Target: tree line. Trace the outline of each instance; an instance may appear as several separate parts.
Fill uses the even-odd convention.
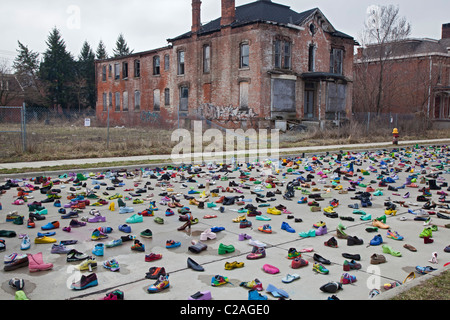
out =
[[[100,41],[95,51],[86,40],[83,44],[80,52],[76,58],[67,50],[66,44],[59,30],[55,26],[50,32],[46,41],[47,48],[42,54],[29,49],[28,46],[18,41],[17,55],[13,63],[14,74],[23,91],[25,102],[28,106],[54,108],[64,112],[72,110],[80,112],[90,108],[95,109],[96,103],[95,61],[109,58],[104,41]],[[112,57],[124,56],[132,53],[122,33],[117,38]]]

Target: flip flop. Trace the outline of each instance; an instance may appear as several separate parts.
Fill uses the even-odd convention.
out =
[[[301,277],[297,274],[287,274],[283,279],[282,277],[282,282],[285,283],[290,283],[294,281],[295,280],[301,279],[299,278]]]

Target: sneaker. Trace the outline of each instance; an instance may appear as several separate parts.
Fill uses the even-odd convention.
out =
[[[308,266],[309,262],[302,258],[298,257],[293,260],[292,259],[291,268],[296,269],[306,266]]]
[[[252,260],[260,259],[265,257],[266,256],[266,252],[264,247],[254,247],[256,248],[254,252],[251,252],[251,253],[247,255],[247,259]]]
[[[99,243],[95,245],[92,251],[93,254],[97,256],[102,256],[104,255],[104,251],[105,245],[103,243]]]
[[[147,230],[142,231],[140,234],[141,237],[146,238],[152,238],[152,231],[149,229],[145,229]]]
[[[135,240],[133,245],[131,246],[131,250],[136,251],[144,252],[145,251],[145,247],[144,244],[142,244],[139,240]]]
[[[328,241],[324,242],[324,245],[330,247],[335,248],[339,247],[338,246],[337,240],[333,237],[331,237]]]
[[[343,284],[351,284],[355,282],[356,282],[356,276],[351,275],[347,273],[342,274],[342,275],[340,279],[340,283]]]
[[[166,242],[166,248],[174,248],[179,247],[181,246],[181,242],[177,242],[173,240],[169,240],[167,241]]]
[[[145,261],[148,262],[155,261],[161,259],[162,259],[162,254],[161,254],[149,253],[151,254],[145,255]]]
[[[87,276],[83,275],[79,281],[71,283],[71,289],[76,290],[82,290],[86,289],[90,287],[96,286],[98,285],[98,281],[97,277],[95,273],[93,273]]]
[[[228,277],[225,277],[220,275],[216,275],[212,277],[211,282],[211,286],[215,287],[227,284],[228,283],[229,283]]]
[[[89,257],[74,268],[81,271],[85,271],[89,270],[90,271],[95,268],[97,268],[97,261],[94,259],[96,258]]]
[[[288,259],[293,259],[301,257],[301,252],[299,252],[294,248],[290,248],[288,252]]]
[[[67,254],[67,262],[76,262],[84,260],[88,258],[89,258],[89,256],[85,254],[74,249],[71,249]]]
[[[120,269],[119,263],[114,259],[112,259],[103,262],[103,267],[113,272],[119,271]]]
[[[115,239],[117,240],[113,240],[105,244],[106,247],[109,248],[116,247],[122,245],[123,243],[122,239]]]
[[[258,279],[257,279],[250,281],[246,282],[242,282],[238,285],[252,290],[261,291],[263,290],[263,286],[260,280]]]
[[[344,271],[357,270],[361,269],[362,266],[354,260],[349,261],[347,260],[344,261],[343,269]]]
[[[97,241],[101,240],[109,238],[108,237],[108,235],[104,234],[104,233],[97,229],[95,230],[94,230],[91,236],[91,240],[93,241]]]
[[[71,250],[72,249],[68,249],[65,245],[61,244],[53,244],[51,249],[51,253],[54,254],[66,254],[70,252]]]
[[[328,274],[329,272],[330,271],[321,264],[319,263],[314,263],[313,267],[313,271],[317,273],[324,274]]]
[[[387,235],[387,237],[395,240],[402,240],[404,239],[403,236],[401,236],[395,231],[388,230]]]
[[[265,233],[272,233],[272,229],[270,225],[269,224],[265,224],[265,225],[258,227],[258,230]]]

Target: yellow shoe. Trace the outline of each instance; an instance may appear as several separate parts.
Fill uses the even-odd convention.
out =
[[[281,215],[281,211],[275,208],[268,208],[267,211],[268,214],[279,215]]]
[[[238,223],[246,219],[246,218],[245,214],[244,216],[239,216],[231,221]]]
[[[74,267],[76,268],[76,269],[81,271],[85,271],[89,270],[90,271],[95,268],[97,267],[97,263],[95,259],[89,258],[87,259],[78,265]]]
[[[41,237],[39,237],[35,238],[35,241],[33,241],[37,244],[53,243],[57,242],[57,240],[53,238],[45,236]]]
[[[244,262],[237,262],[235,261],[231,263],[227,262],[225,264],[225,269],[228,270],[232,270],[236,268],[240,268],[244,267]]]
[[[113,202],[111,202],[109,206],[109,210],[111,211],[115,211],[115,203]]]
[[[333,213],[335,212],[333,207],[331,206],[327,206],[329,207],[326,207],[322,210],[325,212],[329,213]]]
[[[388,210],[385,210],[385,214],[390,215],[391,215],[395,216],[397,212],[397,210],[390,209],[386,209]]]

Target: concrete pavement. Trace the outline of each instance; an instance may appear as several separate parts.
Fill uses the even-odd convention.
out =
[[[420,281],[425,277],[432,277],[447,269],[443,265],[450,260],[450,256],[442,250],[449,245],[449,230],[444,226],[450,221],[431,215],[431,223],[438,226],[438,231],[433,232],[433,243],[427,245],[419,235],[425,227],[422,221],[414,221],[414,215],[407,210],[421,208],[423,204],[415,199],[421,193],[418,188],[400,189],[396,192],[382,188],[383,196],[372,196],[372,206],[362,209],[373,218],[384,216],[384,204],[388,199],[410,202],[409,208],[398,206],[397,215],[388,215],[386,223],[405,238],[401,241],[387,238],[387,230],[379,229],[377,233],[370,233],[365,230],[371,226],[371,220],[363,221],[348,205],[361,202],[351,198],[356,195],[351,191],[345,194],[319,183],[316,173],[323,169],[334,169],[339,166],[332,157],[335,153],[331,152],[323,167],[313,165],[311,156],[302,160],[299,168],[290,172],[284,167],[276,177],[283,185],[277,187],[284,193],[287,182],[307,174],[303,169],[309,163],[315,168],[314,180],[320,191],[312,191],[312,187],[308,188],[309,192],[322,194],[324,200],[320,204],[323,210],[334,199],[339,199],[339,206],[335,209],[340,218],[329,218],[321,211],[311,213],[309,205],[296,203],[303,196],[301,190],[296,190],[294,199],[289,201],[277,194],[276,201],[269,202],[271,207],[281,204],[285,206],[294,218],[301,218],[302,223],[288,218],[289,214],[273,215],[267,214],[265,206],[257,209],[272,219],[267,222],[259,221],[252,217],[247,218],[252,222],[252,229],[242,229],[232,220],[241,215],[237,212],[239,205],[225,206],[225,213],[218,212],[219,207],[200,209],[182,198],[190,188],[183,189],[180,182],[171,181],[175,193],[200,221],[187,231],[176,231],[184,223],[179,221],[179,215],[165,216],[166,205],[159,205],[155,215],[164,219],[164,224],[157,224],[152,217],[144,217],[144,222],[131,225],[133,234],[145,245],[145,253],[131,251],[131,242],[126,242],[122,246],[106,249],[104,257],[97,257],[98,267],[94,271],[98,277],[99,285],[82,291],[70,290],[70,283],[81,274],[73,268],[77,263],[67,263],[65,255],[51,254],[51,244],[33,244],[27,252],[20,249],[21,240],[17,237],[6,239],[5,255],[13,253],[43,253],[44,261],[55,265],[51,271],[32,273],[25,267],[12,271],[0,271],[1,281],[0,300],[14,300],[14,290],[7,285],[10,278],[19,277],[25,280],[24,291],[31,300],[100,299],[108,292],[117,289],[124,291],[126,300],[184,300],[198,291],[210,290],[214,300],[248,300],[248,290],[240,286],[241,282],[251,281],[257,278],[264,284],[262,293],[270,300],[277,299],[265,290],[269,284],[286,291],[292,300],[325,300],[332,294],[319,291],[319,287],[331,281],[339,281],[343,273],[344,253],[360,254],[362,269],[348,272],[358,278],[355,283],[343,286],[336,294],[341,300],[369,300],[369,293],[374,286],[382,293],[375,298],[382,299]],[[124,235],[118,228],[128,217],[149,207],[149,201],[134,206],[131,200],[126,200],[126,204],[134,208],[134,213],[119,214],[118,210],[110,211],[107,206],[96,207],[107,220],[102,223],[89,223],[84,227],[65,232],[61,230],[71,220],[64,220],[52,203],[44,204],[48,211],[45,221],[38,221],[36,229],[29,229],[24,225],[17,225],[5,221],[6,214],[14,210],[28,218],[27,205],[12,205],[18,191],[13,188],[0,197],[3,208],[0,213],[3,217],[0,223],[0,230],[14,230],[17,234],[28,233],[33,241],[43,224],[53,221],[59,221],[61,226],[53,237],[57,240],[78,240],[77,244],[70,246],[89,255],[97,242],[91,241],[91,234],[98,226],[111,226],[114,230],[103,243]],[[153,266],[163,266],[169,274],[170,288],[156,294],[147,294],[147,288],[156,281],[145,279],[145,273]],[[371,152],[362,156],[360,165],[354,168],[366,170],[372,165],[378,172],[370,171],[368,176],[357,173],[351,180],[361,177],[366,184],[376,179],[382,169],[378,167],[379,161],[389,159],[388,154]],[[429,152],[425,168],[427,173],[439,172],[440,182],[448,182],[448,150],[445,154]],[[192,241],[198,240],[201,233],[214,226],[224,227],[225,231],[217,232],[217,239],[205,241],[208,249],[198,254],[192,254],[188,249]],[[248,241],[238,241],[239,233],[245,233],[266,244],[266,258],[251,261],[246,258],[253,248]],[[382,285],[396,281],[402,282],[417,265],[434,267],[438,270],[426,276],[415,273],[416,278],[405,285],[386,291]],[[301,255],[310,264],[300,269],[292,269],[287,254],[290,248],[302,249],[313,248],[313,252],[305,252]],[[397,168],[400,163],[421,161],[426,148],[417,150],[406,157],[404,153],[393,159],[390,168]],[[396,257],[383,253],[381,246],[367,246],[376,234],[382,235],[384,243],[401,252],[402,257]],[[346,228],[346,234],[363,239],[363,245],[349,246],[346,240],[337,238],[336,229],[341,222]],[[329,275],[313,273],[314,254],[318,254],[331,261],[331,265],[326,265]],[[309,231],[318,221],[325,221],[328,230],[327,234],[314,237],[300,237],[299,233]],[[138,187],[143,187],[148,181],[155,190],[148,190],[144,197],[153,192],[157,205],[161,199],[162,188],[156,186],[157,180],[144,177]],[[136,188],[134,179],[123,178],[124,186],[106,192],[130,195],[128,189]],[[211,188],[219,187],[228,188],[230,180],[240,183],[239,171],[230,172],[228,181],[217,180]],[[205,173],[194,176],[196,182],[187,184],[196,191],[199,183],[203,184],[213,176],[209,171],[202,168]],[[101,266],[102,262],[114,258],[120,263],[120,272],[111,272]],[[251,190],[239,188],[246,199],[257,207],[256,196],[249,192],[258,186],[248,180]],[[219,287],[211,287],[211,280],[216,274],[228,277],[230,283]],[[68,196],[73,183],[67,180],[60,192],[62,205],[68,203]],[[204,267],[205,271],[197,272],[188,268],[186,261],[189,256]],[[374,253],[385,255],[387,262],[380,265],[370,265],[370,258]],[[163,259],[146,263],[143,256],[151,252],[163,254]],[[224,263],[233,261],[244,262],[244,267],[232,270],[224,270]],[[218,253],[219,244],[233,245],[236,251],[223,255]],[[399,179],[393,186],[401,187],[410,173],[401,169],[398,173]],[[281,282],[282,277],[294,273],[298,274],[300,279],[288,284]],[[267,263],[280,269],[279,274],[268,274],[261,268]],[[165,249],[166,240],[181,241],[181,246],[174,249]],[[273,233],[268,235],[257,230],[265,223],[272,225]],[[151,239],[140,238],[139,233],[148,227],[154,233]],[[338,242],[338,248],[327,247],[323,243],[334,236]],[[253,169],[250,175],[258,180],[266,180],[259,170]],[[30,201],[41,201],[46,197],[35,190]],[[284,221],[296,230],[290,234],[280,228]],[[438,264],[429,262],[433,252],[438,252]],[[402,246],[407,243],[417,248],[417,252],[408,251]],[[87,187],[93,187],[95,179],[91,176],[86,181]],[[237,196],[241,193],[220,192],[219,196]],[[350,180],[340,180],[344,190],[350,186]],[[436,191],[432,191],[432,200],[438,203],[439,196]],[[444,170],[432,171],[437,164],[445,165]],[[107,188],[103,186],[97,192],[102,197]],[[89,217],[90,206],[80,215]],[[334,149],[326,146],[328,151],[344,149],[343,145]],[[354,221],[341,220],[340,217],[353,217]],[[205,219],[204,215],[214,215],[218,218]],[[53,180],[58,179],[59,174],[50,175]],[[291,152],[308,152],[301,148]],[[357,187],[357,191],[365,191],[365,187]],[[403,198],[407,191],[411,194],[409,198]],[[112,181],[104,180],[110,187]],[[209,198],[212,203],[219,198]],[[365,145],[359,147],[365,149],[371,146]],[[430,144],[439,144],[435,139]],[[272,189],[264,189],[263,194]]]

